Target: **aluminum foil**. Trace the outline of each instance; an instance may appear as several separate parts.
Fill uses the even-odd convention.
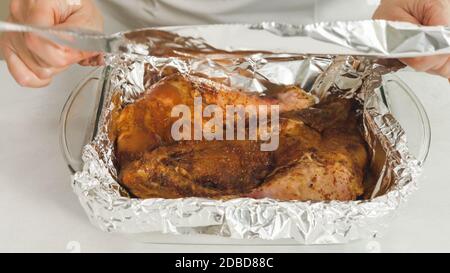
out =
[[[207,234],[236,239],[263,239],[267,240],[294,239],[300,244],[320,244],[343,243],[376,235],[392,214],[415,188],[421,169],[420,163],[409,152],[404,131],[384,104],[380,88],[382,75],[393,72],[401,67],[398,62],[358,56],[304,55],[296,53],[283,53],[279,49],[272,53],[254,48],[250,52],[246,46],[233,46],[233,52],[225,51],[229,46],[218,47],[216,38],[232,30],[235,35],[241,28],[241,35],[231,37],[241,43],[248,38],[248,31],[263,31],[242,26],[212,26],[221,31],[208,38],[208,27],[190,27],[174,29],[170,32],[152,29],[138,31],[123,34],[133,42],[128,47],[129,54],[107,56],[108,69],[104,102],[101,106],[102,112],[98,125],[98,132],[92,143],[86,146],[83,153],[84,169],[73,176],[73,187],[92,222],[105,231],[132,234],[159,232],[166,234],[181,235]],[[131,199],[117,180],[117,171],[114,166],[114,147],[108,131],[110,119],[118,105],[131,103],[158,79],[146,77],[148,70],[161,72],[165,69],[175,69],[183,73],[201,73],[213,78],[225,79],[226,84],[254,92],[265,92],[268,84],[295,84],[309,92],[319,100],[333,93],[346,98],[357,98],[361,103],[366,141],[372,150],[373,158],[381,153],[381,163],[372,162],[375,179],[373,189],[367,192],[364,200],[345,202],[284,202],[268,199],[257,200],[244,198],[225,201],[197,198],[169,199]],[[376,36],[360,37],[372,41]],[[190,37],[177,35],[191,33]]]
[[[308,25],[300,26],[270,22],[262,23],[251,26],[251,28],[264,30],[280,36],[289,37],[310,37],[318,41],[322,41],[332,45],[343,47],[351,51],[348,51],[332,47],[327,50],[335,50],[339,53],[358,55],[383,56],[394,58],[401,58],[441,54],[450,54],[450,27],[442,26],[419,26],[411,23],[380,20],[365,20],[367,21],[344,22],[324,22]]]

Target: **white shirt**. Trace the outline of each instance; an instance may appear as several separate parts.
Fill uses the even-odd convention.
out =
[[[296,24],[302,24],[321,21],[370,19],[379,1],[375,0],[97,0],[102,9],[112,14],[129,28],[139,28],[153,26],[162,26],[229,23],[252,23],[266,21],[272,21]],[[342,17],[337,10],[350,9],[355,11],[352,17]]]

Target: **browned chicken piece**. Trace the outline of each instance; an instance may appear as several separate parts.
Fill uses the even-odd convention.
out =
[[[253,191],[249,196],[255,198],[270,198],[284,200],[319,201],[334,200],[339,200],[343,201],[354,200],[359,196],[363,194],[362,181],[362,172],[358,171],[348,155],[330,151],[325,153],[321,152],[312,154],[308,153],[294,163],[278,170],[274,175],[269,178],[267,183]]]
[[[326,129],[347,127],[352,129],[357,129],[357,125],[356,120],[349,120],[350,117],[354,117],[355,115],[354,111],[352,111],[352,100],[335,98],[336,97],[330,97],[325,99],[320,103],[312,107],[284,113],[283,117],[295,120],[299,120],[309,127],[320,133],[324,132]],[[347,121],[351,121],[351,123],[347,123]]]
[[[171,118],[171,112],[174,106],[181,104],[189,106],[193,115],[194,97],[202,97],[204,106],[214,104],[225,110],[227,105],[280,105],[281,108],[292,109],[294,102],[297,109],[307,108],[313,104],[314,100],[301,89],[290,87],[285,93],[281,92],[279,98],[263,97],[258,94],[252,94],[238,91],[204,78],[189,76],[183,76],[179,74],[173,74],[163,79],[148,90],[142,98],[124,108],[119,115],[115,125],[117,129],[116,154],[121,164],[137,159],[144,153],[162,145],[167,145],[173,143],[171,132],[172,125],[178,118]],[[284,102],[284,98],[290,98]]]
[[[203,142],[183,142],[166,147],[162,147],[147,153],[140,159],[123,168],[121,174],[121,180],[131,193],[140,198],[162,197],[167,198],[194,197],[216,197],[243,194],[260,185],[272,169],[272,162],[270,153],[260,151],[260,144],[255,141],[205,141]]]
[[[291,129],[289,134],[282,133],[280,141],[280,149],[275,161],[277,168],[266,180],[262,186],[254,190],[249,196],[255,198],[271,198],[283,200],[319,201],[330,200],[339,200],[343,201],[354,200],[363,194],[363,181],[368,158],[365,144],[359,132],[355,116],[351,110],[351,101],[342,99],[334,100],[333,99],[314,108],[305,110],[300,113],[296,113],[296,117],[304,121],[289,121]],[[313,133],[311,127],[317,128]],[[292,113],[288,114],[292,117]]]
[[[173,142],[171,135],[171,127],[176,118],[171,118],[170,114],[173,107],[179,104],[192,105],[194,97],[192,84],[180,77],[173,77],[172,79],[161,82],[146,92],[145,95],[134,103],[127,106],[121,111],[116,123],[117,132],[116,149],[116,154],[122,166],[127,162],[138,158],[145,152],[153,150],[161,145],[168,144]]]
[[[257,94],[251,94],[232,89],[224,85],[204,78],[171,74],[152,86],[141,99],[123,109],[116,121],[116,152],[120,167],[120,178],[123,185],[135,196],[141,198],[165,198],[200,197],[221,198],[231,196],[238,197],[271,198],[283,200],[354,200],[364,193],[362,184],[368,159],[365,143],[359,132],[358,124],[351,100],[331,98],[313,107],[314,100],[299,88],[293,87],[285,87],[273,97],[262,97]],[[223,109],[228,105],[280,105],[282,113],[279,149],[273,152],[261,152],[260,143],[255,141],[203,141],[175,142],[171,135],[171,126],[178,118],[169,117],[173,107],[180,104],[188,105],[193,113],[194,97],[202,97],[204,106],[214,104]]]

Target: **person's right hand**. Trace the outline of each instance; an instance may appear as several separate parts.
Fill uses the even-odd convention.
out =
[[[84,52],[57,45],[34,34],[22,33],[4,33],[0,38],[0,53],[7,63],[10,72],[14,78],[21,86],[28,87],[42,87],[48,85],[54,76],[73,64],[78,63],[85,65],[89,65],[91,60],[97,56],[97,53],[89,52]],[[10,6],[10,14],[8,21],[16,23],[40,26],[71,27],[82,28],[99,31],[103,31],[103,20],[101,14],[95,6],[92,0],[12,0]]]
[[[409,22],[415,24],[430,26],[434,26],[438,25],[445,26],[450,26],[450,0],[382,0],[380,5],[373,16],[374,19],[380,19]],[[450,79],[450,55],[437,55],[435,56],[412,58],[404,58],[401,61],[419,71],[422,71],[438,75]]]

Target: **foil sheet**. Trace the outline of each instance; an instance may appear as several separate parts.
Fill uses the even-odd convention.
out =
[[[383,56],[391,58],[401,58],[421,56],[441,54],[450,54],[450,28],[445,26],[420,26],[405,22],[397,22],[381,20],[365,20],[367,21],[344,22],[324,22],[308,25],[293,25],[270,22],[261,23],[251,26],[251,28],[264,30],[280,36],[289,37],[310,37],[318,41],[322,41],[332,45],[340,46],[350,50],[349,52],[344,50],[347,54],[360,55]],[[337,50],[339,53],[339,48],[331,48],[331,50]]]
[[[401,69],[399,62],[358,56],[305,55],[296,53],[272,53],[254,48],[249,52],[247,47],[235,46],[231,52],[212,44],[204,27],[185,27],[168,32],[157,29],[142,30],[123,34],[132,42],[128,46],[128,54],[107,56],[108,72],[104,80],[106,84],[105,97],[95,139],[85,147],[83,154],[84,168],[73,176],[73,187],[92,222],[104,231],[132,234],[159,232],[166,234],[181,235],[207,234],[236,239],[263,239],[268,240],[293,239],[300,244],[321,244],[344,243],[357,239],[375,236],[383,227],[388,219],[416,188],[416,183],[421,171],[421,164],[408,151],[406,134],[384,104],[380,88],[382,75]],[[118,104],[131,103],[157,79],[146,79],[146,71],[150,69],[160,71],[170,68],[183,73],[201,73],[210,77],[225,79],[228,85],[254,92],[265,92],[267,83],[299,85],[319,100],[332,93],[347,98],[356,98],[361,102],[364,125],[364,135],[373,155],[381,153],[382,163],[374,164],[375,180],[374,187],[363,200],[347,202],[284,202],[268,199],[257,200],[244,198],[225,201],[197,198],[169,199],[135,199],[130,197],[117,181],[117,171],[114,166],[114,146],[108,133],[108,122]],[[246,39],[248,31],[262,31],[234,25],[230,26],[213,26],[223,30],[216,35],[240,28],[245,35],[233,37],[241,42]],[[186,36],[187,32],[198,35]],[[369,40],[378,38],[370,35]]]

